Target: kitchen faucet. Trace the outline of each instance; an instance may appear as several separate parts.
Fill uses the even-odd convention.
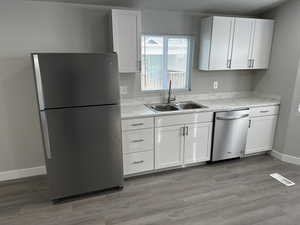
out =
[[[174,96],[175,97],[171,97],[172,86],[172,82],[170,79],[169,83],[168,96],[167,104],[168,103],[169,105],[172,101],[176,101],[176,97]]]

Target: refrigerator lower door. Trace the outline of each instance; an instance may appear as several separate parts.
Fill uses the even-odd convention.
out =
[[[44,138],[47,171],[50,188],[50,195],[53,200],[76,195],[115,187],[122,186],[123,180],[121,133],[120,105],[114,105],[112,106],[100,106],[47,110],[41,112],[41,119]]]

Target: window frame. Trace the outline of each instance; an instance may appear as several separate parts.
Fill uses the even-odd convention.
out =
[[[172,38],[186,38],[188,41],[187,55],[187,59],[186,74],[187,72],[186,81],[186,87],[184,88],[172,88],[172,90],[181,92],[190,91],[191,91],[191,83],[192,75],[194,52],[194,40],[195,40],[193,35],[185,35],[155,34],[143,33],[140,38],[141,39],[140,43],[141,43],[140,45],[142,45],[142,40],[143,37],[152,36],[158,37],[162,37],[163,38],[164,46],[163,50],[164,54],[164,70],[165,69],[164,73],[166,74],[167,73],[168,61],[168,54],[165,54],[166,53],[168,52],[168,40]],[[142,79],[141,81],[142,73],[142,69],[140,72],[139,79],[139,83],[141,92],[150,93],[164,92],[169,89],[168,88],[162,89],[148,90],[143,90],[142,87]],[[142,60],[142,46],[140,46],[141,62],[141,68],[143,63]],[[164,75],[164,79],[166,78]]]

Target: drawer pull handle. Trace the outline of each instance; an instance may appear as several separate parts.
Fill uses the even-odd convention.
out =
[[[261,113],[268,113],[270,111],[266,110],[262,110],[262,111],[259,112]]]
[[[145,124],[143,123],[136,123],[134,124],[130,125],[132,126],[141,126]]]
[[[144,139],[141,139],[137,140],[133,140],[132,143],[139,143],[144,141]]]
[[[144,160],[139,160],[141,161],[135,161],[131,164],[139,164],[144,163]]]

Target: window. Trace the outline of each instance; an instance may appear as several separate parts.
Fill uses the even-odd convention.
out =
[[[192,44],[191,37],[185,36],[169,36],[147,35],[142,35],[142,60],[141,83],[141,88],[143,91],[160,90],[167,89],[169,84],[170,79],[172,82],[172,88],[177,89],[190,89],[191,59],[192,52],[191,49]]]

